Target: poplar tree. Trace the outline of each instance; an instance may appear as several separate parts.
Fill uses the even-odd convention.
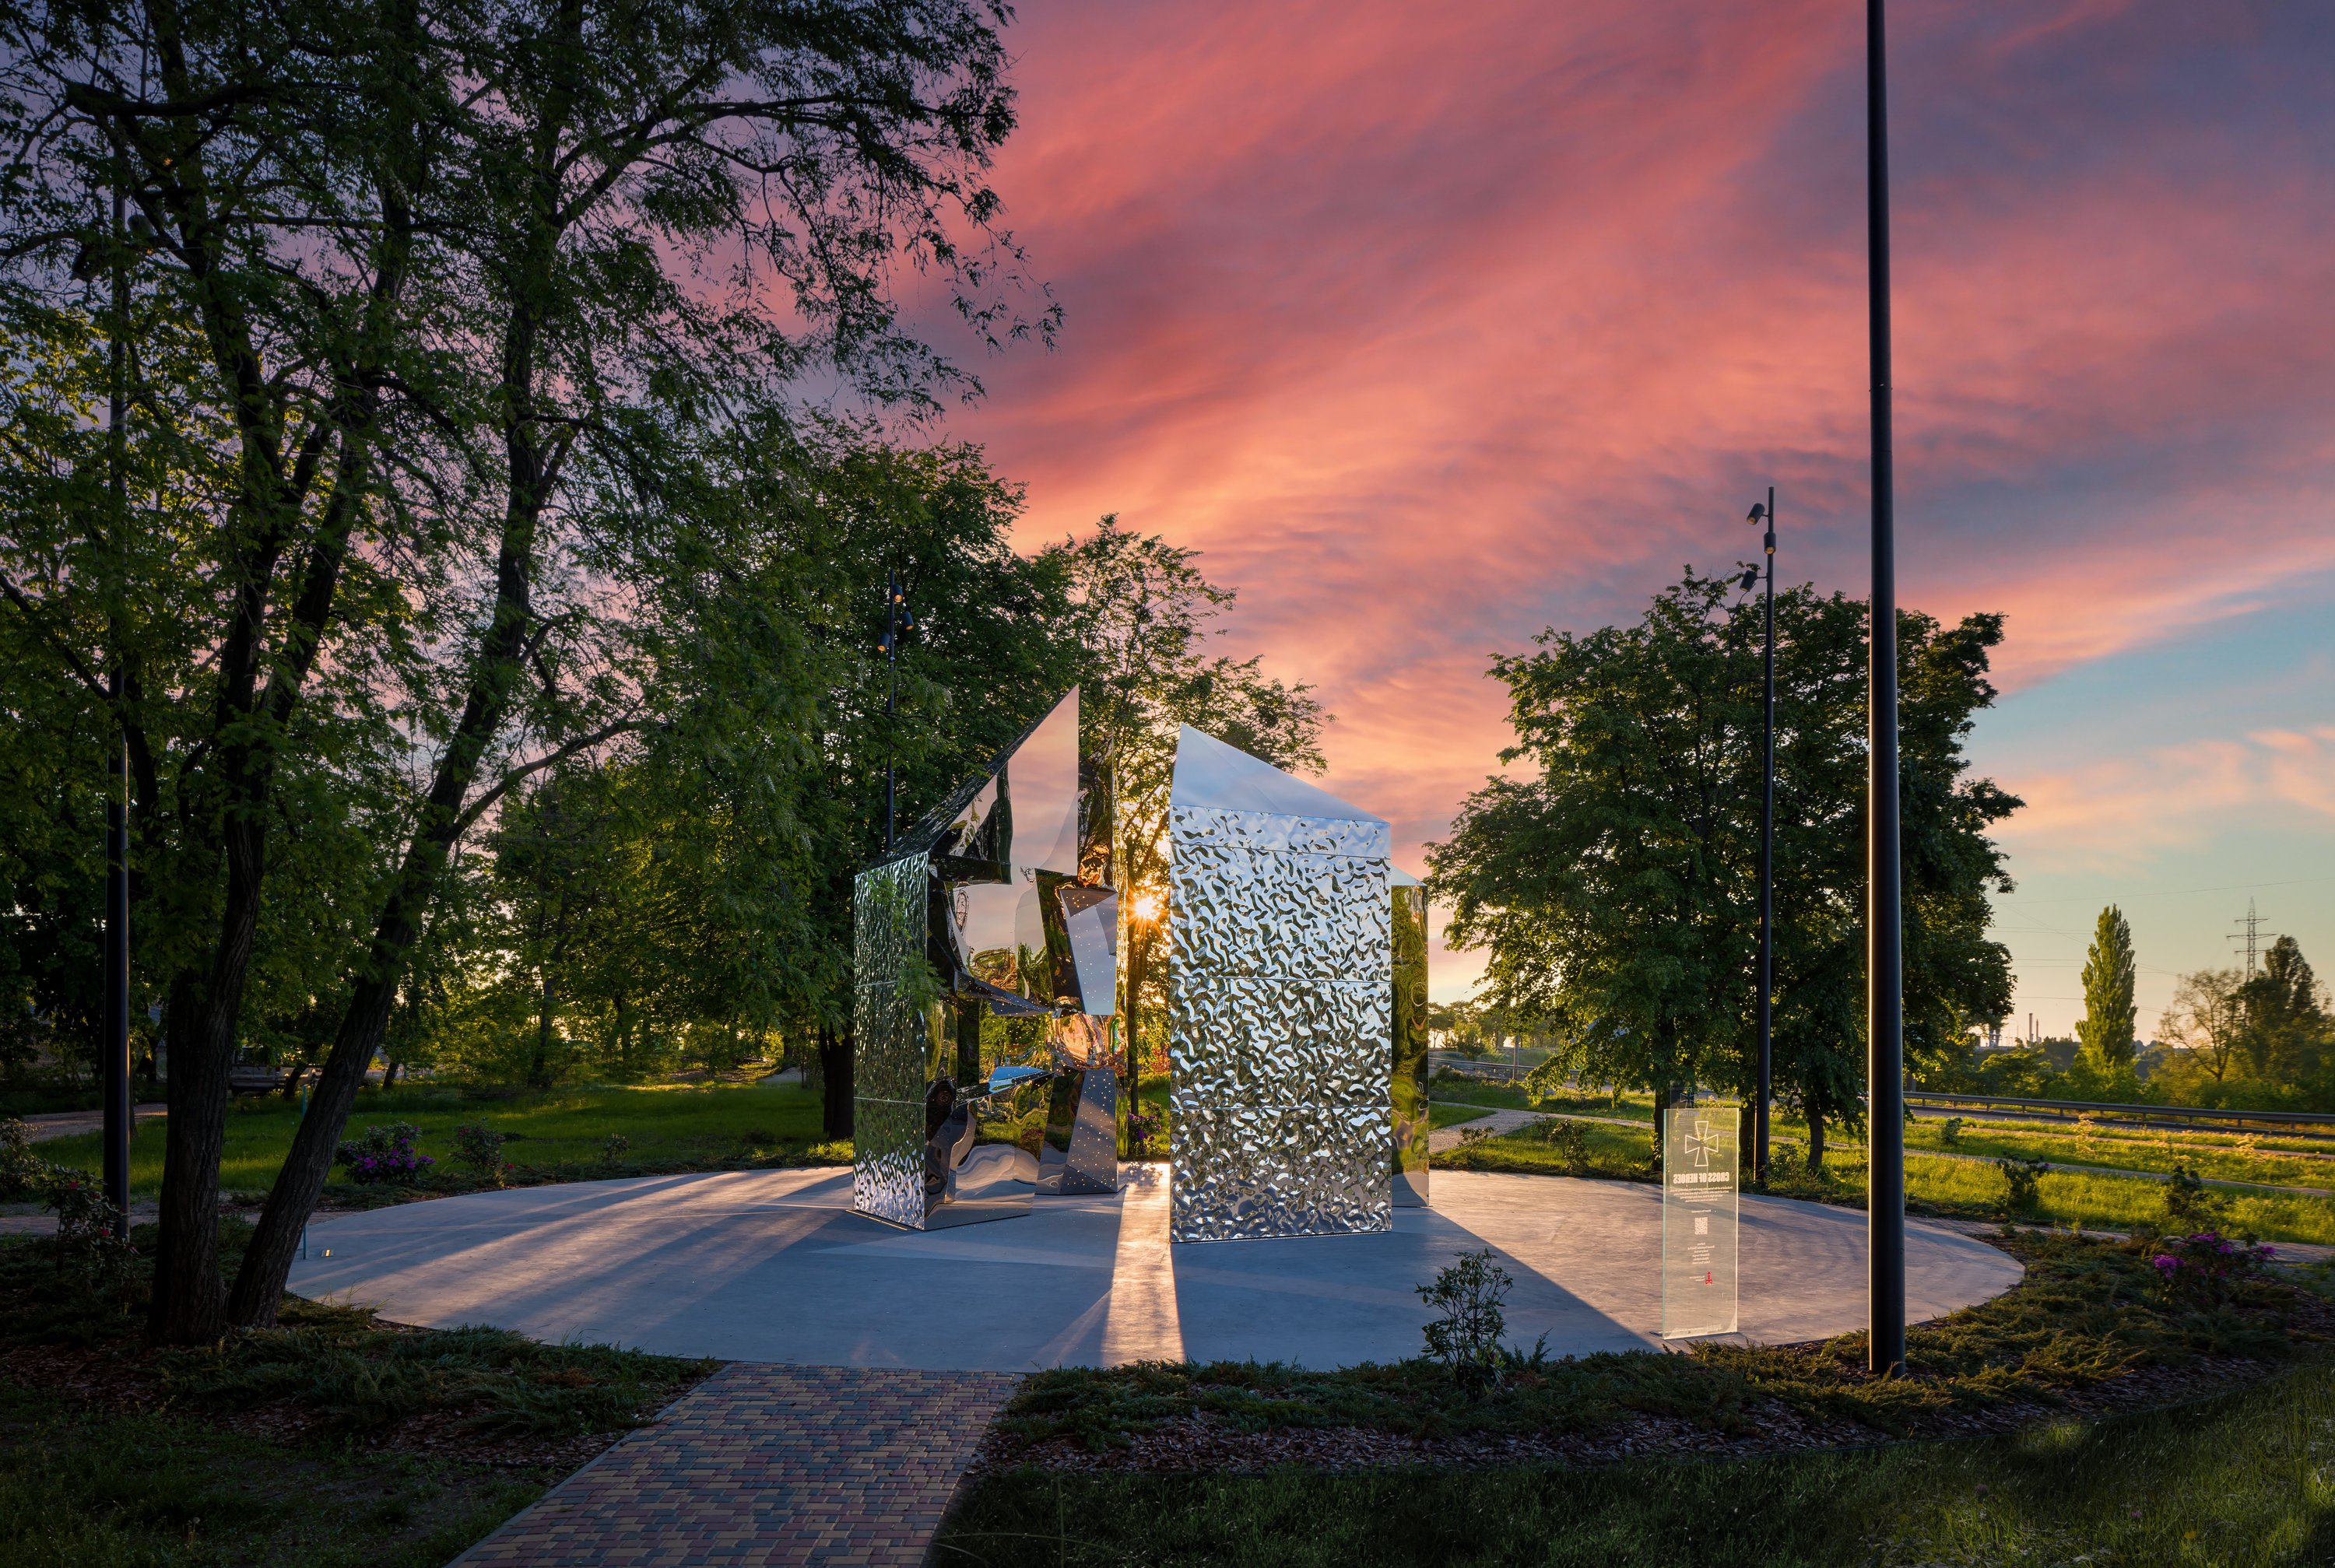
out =
[[[2082,975],[2086,1012],[2075,1028],[2083,1050],[2095,1064],[2111,1070],[2128,1068],[2135,1058],[2136,967],[2130,927],[2117,906],[2112,905],[2101,910]]]

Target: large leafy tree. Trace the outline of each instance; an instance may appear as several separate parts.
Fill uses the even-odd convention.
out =
[[[2320,1077],[2333,1047],[2324,991],[2293,936],[2280,935],[2263,954],[2261,973],[2246,980],[2237,992],[2244,1020],[2239,1045],[2250,1077],[2262,1082],[2288,1086],[2305,1086]]]
[[[996,286],[1016,263],[981,170],[1013,122],[995,10],[959,0],[586,5],[576,0],[137,6],[0,5],[0,80],[17,147],[0,203],[8,308],[61,353],[11,360],[12,397],[55,431],[37,483],[12,495],[4,576],[20,665],[73,698],[12,712],[15,743],[125,737],[137,811],[141,958],[162,975],[173,1070],[154,1331],[178,1341],[271,1318],[297,1236],[461,836],[543,770],[688,723],[693,681],[661,605],[684,606],[722,570],[701,546],[707,473],[736,463],[730,434],[777,411],[806,373],[923,406],[971,379],[898,324],[890,278],[905,260],[940,276],[976,333],[993,343],[1026,325]],[[229,1300],[220,1289],[213,1219],[227,1079],[289,864],[307,863],[349,920],[302,979],[339,1003],[320,1083]],[[73,438],[118,373],[130,414],[118,443]],[[92,220],[120,189],[132,223]]]
[[[1431,887],[1450,904],[1450,938],[1487,949],[1487,996],[1520,1019],[1548,1026],[1565,1070],[1666,1093],[1697,1081],[1741,1089],[1749,1082],[1761,731],[1759,615],[1727,579],[1689,575],[1662,594],[1635,625],[1542,634],[1538,653],[1497,659],[1492,673],[1508,687],[1516,743],[1502,754],[1522,775],[1494,779],[1464,803],[1448,840],[1430,850]],[[1775,1051],[1779,1089],[1809,1118],[1812,1164],[1821,1164],[1826,1125],[1859,1120],[1862,1086],[1865,606],[1802,586],[1778,595]],[[1999,616],[1973,615],[1953,628],[1906,612],[1898,623],[1905,899],[1906,1045],[1914,1062],[1943,1057],[1970,1021],[2008,1010],[2008,953],[1986,936],[1988,888],[2007,886],[2001,854],[1985,831],[2020,804],[1985,779],[1969,778],[1962,746],[1974,715],[1992,700],[1987,655],[2002,635]]]
[[[2130,926],[2116,905],[2102,909],[2081,975],[2086,1010],[2075,1028],[2084,1053],[2096,1067],[2112,1071],[2129,1067],[2134,1060],[2136,967]]]

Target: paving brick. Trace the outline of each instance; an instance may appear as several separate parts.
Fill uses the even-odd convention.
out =
[[[632,1434],[454,1561],[460,1568],[916,1568],[982,1434],[1020,1379],[1011,1374],[732,1363],[669,1408],[654,1425]]]

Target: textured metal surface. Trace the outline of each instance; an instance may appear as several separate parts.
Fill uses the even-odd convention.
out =
[[[1185,1108],[1174,1121],[1175,1168],[1171,1190],[1170,1235],[1176,1241],[1191,1242],[1383,1231],[1392,1228],[1391,1195],[1387,1157],[1390,1129],[1387,1108],[1290,1105]]]
[[[1179,839],[1194,843],[1206,841],[1274,854],[1313,854],[1383,859],[1392,853],[1390,825],[1372,819],[1284,816],[1193,806],[1177,806],[1171,809],[1171,829]]]
[[[1373,1043],[1389,1038],[1390,988],[1368,982],[1239,975],[1221,979],[1179,970],[1172,973],[1170,990],[1170,1060],[1178,1091],[1196,1105],[1307,1103],[1354,1106],[1382,1105],[1388,1100],[1388,1056]]]
[[[1187,909],[1171,913],[1176,962],[1211,974],[1359,978],[1388,972],[1391,934],[1388,870],[1385,859],[1310,854],[1276,854],[1175,837],[1170,898],[1180,896]]]
[[[904,1227],[922,1229],[925,1222],[924,1174],[925,1153],[924,1108],[921,1104],[857,1097],[855,1101],[853,1205],[857,1211]]]
[[[854,1190],[854,1208],[894,1224],[921,1228],[924,1221],[923,1174],[925,1139],[922,1100],[935,1042],[932,1008],[916,994],[931,984],[925,959],[928,859],[917,853],[868,869],[855,879]]]
[[[1392,887],[1392,1056],[1390,1086],[1394,1193],[1398,1206],[1423,1206],[1428,1204],[1430,1121],[1429,1087],[1429,920],[1425,889],[1413,885]]]
[[[1386,824],[1364,818],[1282,815],[1178,802],[1170,808],[1169,1031],[1173,1177],[1169,1234],[1177,1241],[1226,1240],[1390,1229],[1394,1131],[1388,1080],[1393,1065],[1393,915]],[[1271,793],[1254,759],[1222,757],[1220,744],[1206,759],[1226,787]]]

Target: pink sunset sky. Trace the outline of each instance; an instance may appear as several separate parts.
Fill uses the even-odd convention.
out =
[[[1067,315],[1058,350],[1016,349],[981,366],[988,396],[948,421],[1029,490],[1026,544],[1085,529],[1103,512],[1204,551],[1206,570],[1241,593],[1225,642],[1316,688],[1333,712],[1327,786],[1390,817],[1413,868],[1507,737],[1487,659],[1539,631],[1632,618],[1683,563],[1716,568],[1756,551],[1748,504],[1778,486],[1785,576],[1863,593],[1867,504],[1861,7],[1846,1],[1584,0],[1573,5],[1029,3],[1009,28],[1023,120],[993,175],[1012,224]],[[2251,895],[2323,966],[2335,965],[2335,25],[2323,5],[2006,0],[1893,9],[1901,599],[1938,615],[2006,611],[2001,704],[1972,738],[1981,768],[2031,803],[2003,831],[2021,891],[1999,902],[2026,1012],[2061,1033],[2081,1009],[2075,969],[2098,905],[2121,901],[2140,937],[2144,1034],[2180,970],[2230,961],[2225,929]],[[1466,994],[1480,966],[1460,953],[1439,959],[1438,995]]]

